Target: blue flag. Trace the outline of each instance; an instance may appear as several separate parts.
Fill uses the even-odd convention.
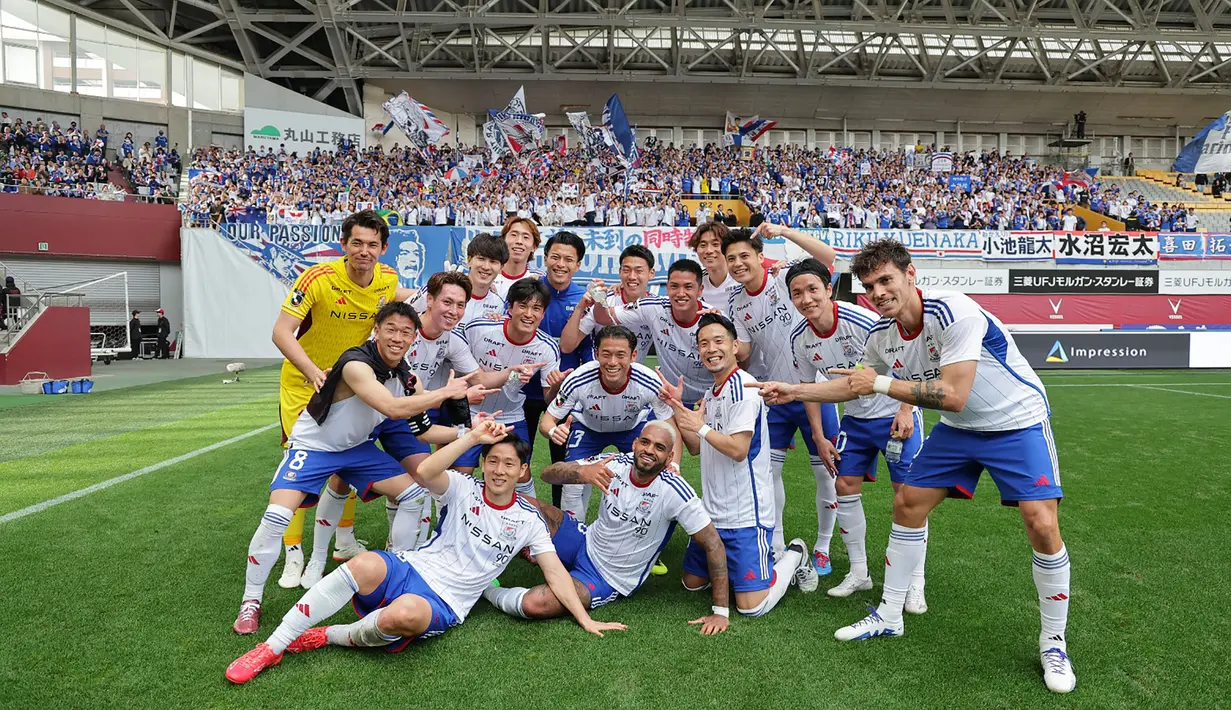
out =
[[[1181,173],[1210,173],[1231,171],[1231,142],[1228,138],[1228,133],[1231,129],[1231,112],[1227,112],[1202,129],[1181,151],[1173,163],[1172,170]]]
[[[628,121],[618,94],[613,94],[608,101],[603,111],[603,124],[610,129],[615,139],[620,157],[629,166],[635,165],[639,159],[639,155],[635,140],[634,132]]]

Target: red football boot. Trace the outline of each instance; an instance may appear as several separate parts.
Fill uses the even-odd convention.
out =
[[[266,643],[260,643],[256,647],[234,661],[228,666],[225,675],[226,679],[235,684],[243,684],[251,680],[265,669],[278,664],[282,659],[282,654],[275,654]]]
[[[233,630],[240,635],[246,635],[251,634],[257,631],[259,627],[261,604],[259,600],[250,599],[243,601],[236,620],[233,625]]]

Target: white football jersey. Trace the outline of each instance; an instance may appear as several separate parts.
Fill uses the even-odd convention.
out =
[[[492,314],[501,315],[505,314],[505,303],[504,298],[497,294],[493,287],[483,296],[472,295],[466,306],[463,316],[457,327],[462,328],[475,318],[485,318]],[[427,307],[427,290],[425,288],[420,290],[408,301],[417,312],[422,315]]]
[[[519,280],[526,278],[541,279],[544,274],[527,268],[527,270],[520,275],[515,276],[506,274],[503,270],[499,273],[493,281],[490,290],[493,292],[503,301],[507,300],[508,291],[512,284]]]
[[[794,330],[791,340],[796,366],[803,382],[821,382],[829,379],[827,371],[834,368],[851,369],[864,361],[864,347],[868,333],[880,318],[876,313],[856,305],[843,302],[833,301],[835,323],[831,331],[819,334],[805,318]],[[874,419],[895,416],[902,403],[884,395],[872,395],[845,402],[843,415],[863,419]]]
[[[976,375],[965,408],[959,412],[941,412],[941,421],[950,426],[979,431],[1000,431],[1026,428],[1046,420],[1049,414],[1049,405],[1042,382],[1019,351],[1012,337],[997,318],[984,310],[972,299],[961,293],[931,290],[919,293],[923,303],[923,324],[920,332],[905,335],[895,320],[883,318],[870,330],[863,361],[879,373],[915,382],[938,379],[942,367],[962,361],[977,361]]]
[[[595,360],[578,367],[562,381],[558,394],[546,408],[549,414],[560,421],[572,412],[574,420],[592,431],[605,433],[630,431],[647,418],[649,411],[653,411],[658,420],[673,418],[673,409],[656,396],[662,384],[656,373],[643,365],[632,362],[628,380],[621,389],[615,391],[607,390],[600,377],[600,364]]]
[[[760,379],[796,383],[801,381],[789,345],[792,332],[804,318],[793,306],[784,280],[785,272],[783,268],[776,277],[771,277],[766,269],[762,290],[750,294],[743,286],[732,292],[728,305],[728,314],[735,327],[738,341],[750,342],[752,352],[761,355],[761,361],[751,357],[750,367],[753,375]]]
[[[338,452],[348,450],[368,440],[373,430],[386,419],[385,415],[374,409],[355,394],[348,398],[332,403],[324,423],[319,425],[305,408],[298,417],[292,427],[288,440],[290,449],[304,449],[312,451]],[[404,384],[395,376],[383,384],[396,397],[405,396]]]
[[[652,331],[645,324],[620,323],[630,329],[637,337],[637,362],[644,364],[653,343]],[[584,335],[590,335],[599,329],[594,315],[593,307],[584,314],[578,329]],[[622,294],[609,293],[605,302],[607,307],[613,310],[628,305],[639,303],[652,297],[648,295],[631,303],[623,299]],[[597,356],[597,342],[594,342],[595,356]]]
[[[644,581],[651,568],[668,542],[678,522],[691,537],[712,522],[691,486],[678,474],[664,470],[647,485],[640,486],[632,479],[633,455],[623,452],[605,465],[614,474],[608,486],[609,493],[602,495],[598,518],[586,528],[586,550],[590,559],[606,581],[623,596],[631,595]],[[605,454],[578,461],[583,465],[597,462],[605,458]]]
[[[526,343],[513,343],[507,335],[507,321],[491,321],[480,319],[469,323],[463,332],[472,354],[481,368],[490,371],[500,371],[519,364],[546,363],[539,373],[549,373],[560,368],[560,352],[555,340],[539,330]],[[488,395],[477,408],[472,407],[472,413],[502,411],[495,419],[500,423],[509,424],[525,419],[521,409],[525,401],[524,386],[518,379],[507,383],[498,391]]]
[[[714,304],[727,304],[733,292],[742,286],[728,273],[724,281],[720,284],[716,286],[712,284],[708,272],[703,270],[702,287],[702,300]]]
[[[491,505],[484,494],[484,485],[469,474],[448,469],[449,487],[443,495],[433,497],[440,503],[439,521],[430,539],[416,550],[397,553],[400,558],[411,564],[433,591],[445,601],[462,622],[482,593],[504,570],[521,549],[528,547],[532,556],[555,551],[545,521],[536,508],[515,494],[510,504],[502,508]]]
[[[728,434],[750,431],[752,435],[748,456],[744,461],[736,461],[721,453],[703,439],[700,445],[700,464],[704,507],[717,528],[729,529],[759,526],[773,528],[776,524],[773,481],[770,469],[770,447],[767,417],[768,409],[757,391],[747,389],[745,385],[758,380],[737,367],[722,385],[707,390],[705,397],[705,423],[719,433]]]
[[[460,377],[480,369],[460,329],[443,333],[435,339],[430,339],[420,330],[404,358],[411,369],[423,382],[426,390],[438,389],[447,383],[450,368]]]
[[[612,310],[613,319],[618,323],[634,328],[648,328],[655,346],[659,368],[673,385],[677,385],[680,377],[684,378],[684,401],[690,403],[698,402],[713,383],[713,378],[701,361],[697,350],[696,337],[697,325],[700,319],[700,311],[712,308],[707,302],[700,302],[698,314],[691,323],[681,323],[673,318],[669,298],[647,296],[635,303],[622,306]]]

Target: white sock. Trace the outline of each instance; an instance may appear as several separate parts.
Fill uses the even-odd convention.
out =
[[[286,557],[285,564],[290,564],[293,560],[297,560],[302,567],[303,563],[303,554],[302,543],[291,545],[285,545],[285,555]]]
[[[586,516],[587,510],[585,506],[585,491],[590,487],[586,484],[565,484],[562,486],[561,501],[561,509],[568,513],[572,513],[577,519],[584,522]]]
[[[432,531],[432,499],[429,497],[425,497],[420,516],[418,532],[415,545],[416,550],[420,546],[424,544],[430,539]]]
[[[835,477],[824,465],[819,456],[811,456],[810,461],[816,482],[816,507],[818,526],[817,539],[813,549],[821,552],[828,556],[830,552],[830,544],[837,515],[838,506]]]
[[[398,508],[397,504],[386,499],[385,506],[388,524],[391,530],[394,521],[397,514]]]
[[[927,551],[927,542],[929,534],[929,522],[925,520],[924,531],[924,543],[917,563],[910,579],[910,586],[921,588],[925,588],[925,567]]]
[[[353,524],[345,526],[337,526],[334,531],[335,544],[335,548],[353,548],[359,546],[355,536],[355,529]],[[354,491],[353,486],[347,493],[347,497],[349,497],[350,491]]]
[[[289,525],[293,511],[283,506],[269,504],[249,544],[243,601],[254,599],[260,601],[263,597],[263,590],[272,568],[278,559],[280,552],[282,535]]]
[[[746,616],[755,617],[761,616],[771,611],[786,593],[790,586],[796,570],[803,560],[803,555],[807,553],[794,549],[785,549],[774,566],[774,579],[767,595],[758,606],[751,609],[738,608],[739,613]]]
[[[422,510],[426,499],[422,488],[412,485],[399,494],[396,499],[398,503],[397,513],[390,527],[390,537],[391,547],[394,552],[414,549],[417,541]]]
[[[1040,601],[1041,627],[1040,643],[1064,646],[1068,612],[1070,587],[1070,562],[1066,547],[1062,545],[1059,552],[1049,555],[1034,550],[1032,570]]]
[[[772,547],[775,560],[781,558],[785,548],[784,527],[785,490],[782,476],[787,450],[783,449],[770,449],[771,470],[774,486],[775,513],[776,517],[772,537]]]
[[[326,628],[326,635],[328,644],[351,647],[379,647],[388,645],[400,639],[400,636],[389,635],[380,631],[378,624],[382,609],[377,609],[366,616],[357,621],[350,624],[332,625]]]
[[[318,622],[328,618],[344,607],[358,591],[358,586],[346,566],[342,565],[311,587],[284,616],[281,622],[266,642],[274,653],[281,654],[289,644]]]
[[[520,495],[535,498],[537,498],[534,481],[532,479],[525,482],[521,482],[516,485],[516,492]]]
[[[499,610],[509,615],[524,618],[529,618],[522,609],[522,602],[529,589],[522,587],[516,587],[506,588],[490,586],[483,592],[483,597]]]
[[[348,492],[337,493],[327,486],[317,505],[314,527],[313,547],[311,560],[322,564],[326,562],[334,533],[342,516]]]
[[[838,503],[837,516],[839,531],[845,545],[850,564],[850,572],[860,579],[869,577],[866,550],[866,520],[862,504],[861,494],[842,496],[837,498]]]
[[[925,545],[925,528],[910,528],[893,523],[886,553],[886,562],[882,601],[877,610],[882,618],[891,623],[900,622],[906,594],[911,576]]]

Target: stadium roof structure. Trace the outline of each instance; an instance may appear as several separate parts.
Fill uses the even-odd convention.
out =
[[[1231,0],[526,0],[122,0],[42,0],[78,14],[281,83],[302,87],[322,101],[340,91],[350,112],[361,113],[360,80],[393,83],[476,79],[649,82],[807,86],[1120,92],[1183,95],[1226,94],[1231,86]]]

